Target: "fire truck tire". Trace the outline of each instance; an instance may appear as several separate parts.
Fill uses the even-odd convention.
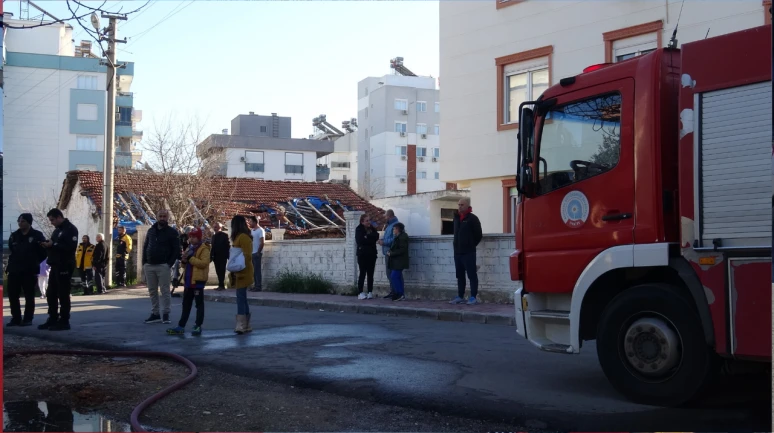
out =
[[[689,299],[680,293],[680,288],[664,284],[644,284],[627,289],[613,299],[603,311],[597,330],[597,353],[600,364],[606,376],[616,390],[633,402],[650,405],[670,407],[679,406],[696,397],[711,378],[713,356],[705,341],[701,321]]]

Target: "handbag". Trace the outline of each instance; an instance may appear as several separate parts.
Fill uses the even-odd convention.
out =
[[[231,247],[230,250],[229,259],[226,267],[227,271],[232,272],[240,272],[246,268],[244,255],[242,249],[238,247]]]

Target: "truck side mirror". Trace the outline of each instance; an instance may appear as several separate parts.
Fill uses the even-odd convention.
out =
[[[533,179],[531,166],[529,165],[532,161],[534,136],[534,111],[530,108],[524,107],[524,102],[521,107],[518,136],[519,146],[519,168],[517,176],[517,188],[520,194],[529,197],[533,197]]]

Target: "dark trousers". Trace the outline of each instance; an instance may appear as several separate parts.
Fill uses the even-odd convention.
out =
[[[105,268],[96,268],[96,271],[94,275],[96,293],[106,293],[105,282],[105,272],[106,272]]]
[[[226,258],[215,258],[214,263],[217,276],[218,280],[218,288],[225,288],[225,283],[226,267],[228,259]]]
[[[470,280],[471,292],[471,297],[476,297],[478,290],[478,281],[476,265],[476,251],[467,253],[454,255],[454,260],[456,273],[456,277],[458,282],[458,295],[460,298],[464,298],[466,286],[466,273],[469,280]]]
[[[81,284],[84,290],[84,294],[91,294],[91,284],[94,278],[93,271],[92,267],[87,269],[80,269],[79,272],[81,280]]]
[[[194,299],[196,304],[196,317],[195,326],[202,326],[204,317],[204,306],[203,289],[188,288],[184,288],[181,319],[178,323],[180,327],[185,327],[190,315]]]
[[[49,278],[49,284],[47,292],[47,297],[49,321],[53,322],[57,320],[64,322],[69,322],[71,307],[70,295],[71,287],[71,279],[75,269],[56,266],[52,266]]]
[[[262,290],[262,274],[261,270],[262,252],[252,254],[252,262],[254,269],[254,290],[258,291]]]
[[[126,285],[126,259],[122,256],[116,258],[115,263],[117,278],[117,284],[122,285]]]
[[[37,285],[37,276],[32,274],[21,274],[13,273],[8,275],[8,301],[10,306],[12,317],[12,322],[18,324],[22,323],[22,321],[29,322],[33,319],[35,308],[35,289]],[[25,306],[24,315],[22,319],[20,300],[23,292],[25,300]]]
[[[376,256],[358,256],[359,275],[358,280],[358,286],[359,292],[363,292],[364,284],[367,276],[367,285],[369,293],[373,291],[374,276],[375,266],[377,258]]]

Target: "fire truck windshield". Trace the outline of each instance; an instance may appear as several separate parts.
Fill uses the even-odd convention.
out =
[[[544,194],[571,184],[605,172],[615,167],[618,163],[620,150],[620,132],[621,94],[612,93],[554,107],[545,114],[539,146],[539,177],[538,194]]]

